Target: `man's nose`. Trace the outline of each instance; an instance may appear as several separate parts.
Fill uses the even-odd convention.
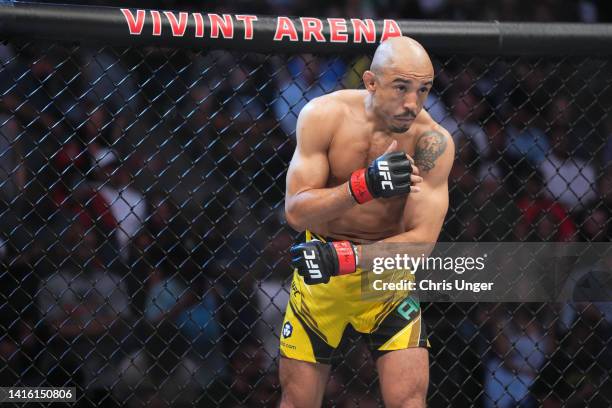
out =
[[[405,96],[403,107],[408,111],[415,113],[417,109],[418,103],[418,98],[416,92],[409,92],[411,93],[407,93],[406,98]]]

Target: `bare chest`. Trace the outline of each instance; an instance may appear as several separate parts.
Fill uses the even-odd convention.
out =
[[[328,182],[328,186],[334,186],[342,183],[348,180],[352,172],[358,169],[366,167],[375,159],[384,154],[388,147],[394,139],[390,136],[381,132],[367,132],[357,127],[353,127],[343,130],[335,135],[329,150],[328,155],[330,170],[330,174]],[[414,146],[413,139],[409,133],[397,135],[396,140],[398,140],[398,149],[405,152],[412,157],[414,153]]]

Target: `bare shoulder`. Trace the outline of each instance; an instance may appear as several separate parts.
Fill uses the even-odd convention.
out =
[[[339,93],[342,91],[337,91],[332,93],[317,97],[308,102],[300,112],[300,118],[312,123],[319,127],[323,127],[327,128],[332,127],[337,127],[346,113],[346,99]]]
[[[350,114],[352,106],[356,97],[350,91],[340,90],[313,99],[306,104],[299,114],[297,126],[297,133],[298,141],[305,138],[312,139],[316,139],[321,143],[330,144],[333,137],[342,124]]]
[[[455,150],[453,138],[448,131],[432,119],[427,113],[423,111],[424,115],[419,115],[415,124],[416,126],[415,152],[414,157],[415,163],[419,170],[424,173],[435,172],[447,177],[454,159]]]
[[[335,92],[330,94],[324,95],[313,99],[306,104],[300,112],[297,123],[296,132],[298,147],[302,150],[323,151],[328,149],[336,132],[346,115],[346,104]]]

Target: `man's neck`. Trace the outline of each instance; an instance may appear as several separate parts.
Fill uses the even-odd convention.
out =
[[[368,123],[372,126],[372,130],[376,132],[382,132],[392,137],[393,133],[389,131],[388,127],[380,116],[376,114],[373,104],[372,95],[369,93],[367,93],[364,102],[364,106],[366,115],[366,119]]]

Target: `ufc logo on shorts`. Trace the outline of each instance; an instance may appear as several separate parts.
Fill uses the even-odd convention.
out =
[[[304,258],[306,259],[306,265],[311,278],[321,278],[322,276],[321,272],[320,272],[318,264],[317,264],[312,260],[316,259],[315,251],[311,249],[310,253],[309,251],[303,251]]]
[[[380,176],[386,181],[382,181],[381,185],[383,190],[388,188],[389,189],[393,190],[393,185],[391,181],[391,176],[389,170],[389,166],[387,161],[378,161],[377,164]]]

